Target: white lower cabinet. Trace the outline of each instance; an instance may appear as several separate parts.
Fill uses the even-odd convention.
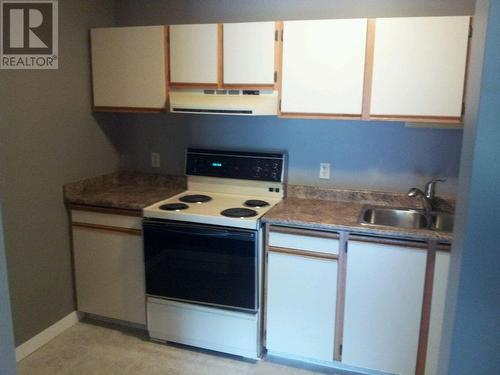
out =
[[[85,212],[85,223],[75,220],[83,220],[82,212],[74,210],[72,231],[78,311],[134,323],[146,324],[145,295],[145,284],[142,237],[140,231],[136,229],[116,227],[112,224],[121,223],[126,216]],[[105,216],[109,216],[110,221],[105,220],[109,225],[103,225],[102,220],[106,219]],[[131,222],[140,221],[140,218],[130,218]],[[102,224],[93,224],[94,219]]]
[[[267,306],[267,321],[266,328],[267,332],[266,347],[271,354],[275,354],[308,359],[329,361],[333,360],[334,350],[338,263],[336,259],[332,259],[296,254],[291,249],[288,253],[274,251],[270,247],[268,255]],[[334,245],[333,251],[338,252],[338,240],[331,240]]]
[[[442,332],[442,327],[444,319],[444,311],[448,279],[450,260],[450,252],[438,251],[436,254],[432,293],[430,321],[426,360],[425,375],[438,375],[438,368],[439,354]]]
[[[350,240],[348,244],[346,279],[345,305],[342,362],[348,365],[402,375],[415,375],[425,276],[427,250],[422,248]]]

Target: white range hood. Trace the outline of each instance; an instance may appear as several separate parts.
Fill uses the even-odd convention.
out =
[[[232,115],[245,115],[249,116],[256,115],[277,115],[278,97],[277,91],[251,90],[213,90],[170,90],[170,112],[175,113],[223,114]]]

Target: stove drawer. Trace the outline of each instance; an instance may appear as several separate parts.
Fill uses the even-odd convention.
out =
[[[340,242],[338,234],[334,233],[308,230],[275,226],[271,226],[269,231],[268,244],[270,247],[308,251],[316,253],[320,253],[338,255]]]

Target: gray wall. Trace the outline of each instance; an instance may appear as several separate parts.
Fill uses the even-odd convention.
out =
[[[500,274],[499,270],[500,258],[500,217],[497,212],[500,207],[500,171],[498,164],[500,157],[500,74],[500,0],[477,0],[476,25],[474,40],[477,46],[473,54],[472,86],[469,92],[473,99],[467,113],[468,127],[464,135],[463,153],[461,163],[459,193],[457,197],[457,221],[452,252],[452,257],[441,360],[441,373],[457,375],[476,374],[492,375],[500,372],[500,316]],[[485,42],[484,61],[482,47]],[[475,99],[480,90],[479,101]]]
[[[12,375],[16,374],[16,367],[14,343],[10,303],[7,275],[3,236],[2,211],[0,206],[0,366],[3,375]]]
[[[409,129],[398,123],[310,120],[286,120],[273,117],[257,118],[167,114],[163,115],[119,115],[121,129],[113,136],[122,156],[122,167],[150,172],[181,174],[184,149],[190,145],[209,147],[265,149],[286,149],[290,154],[289,179],[290,183],[339,187],[405,191],[412,186],[421,186],[433,176],[447,177],[449,181],[440,187],[440,192],[454,193],[457,181],[462,132],[430,129]],[[249,21],[265,20],[392,16],[449,15],[471,15],[474,11],[474,0],[422,1],[323,0],[319,1],[277,0],[207,0],[203,1],[187,0],[181,1],[159,0],[123,0],[116,3],[116,20],[118,25],[135,25]],[[332,180],[318,180],[319,162],[330,162],[332,166]],[[162,167],[159,171],[150,168],[150,151],[161,152]]]
[[[162,156],[162,173],[183,174],[184,149],[189,145],[243,149],[270,149],[287,150],[289,154],[289,183],[304,184],[350,188],[356,187],[377,190],[398,190],[405,191],[412,186],[421,186],[433,176],[448,176],[448,182],[439,188],[441,192],[453,192],[458,174],[458,161],[460,157],[461,131],[418,129],[409,129],[398,123],[331,121],[317,121],[278,119],[270,117],[234,117],[171,114],[158,116],[120,115],[121,131],[119,148],[123,153],[122,161],[125,168],[156,172],[150,166],[149,151],[159,151]],[[331,162],[331,180],[322,180],[318,178],[320,162]]]
[[[88,43],[88,31],[91,26],[113,25],[113,0],[65,0],[59,2],[60,52],[59,71],[0,71],[0,164],[2,168],[0,186],[2,193],[6,250],[16,344],[21,344],[74,310],[74,305],[68,224],[62,194],[63,183],[115,170],[118,165],[118,154],[105,135],[110,125],[101,128],[91,112]],[[113,122],[108,117],[106,122]]]

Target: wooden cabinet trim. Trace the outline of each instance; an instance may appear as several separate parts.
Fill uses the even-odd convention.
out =
[[[223,83],[222,85],[222,89],[226,89],[245,90],[274,90],[275,86],[274,85],[264,84],[227,84]]]
[[[284,112],[280,112],[279,117],[284,118],[291,118],[314,119],[327,119],[336,120],[334,119],[341,120],[362,120],[361,115],[341,114],[333,114],[335,113],[330,114],[318,113],[317,114],[311,113],[300,113]]]
[[[224,55],[223,47],[224,43],[223,28],[224,27],[222,23],[217,24],[217,56],[218,60],[217,65],[218,71],[217,75],[218,79],[218,88],[222,88],[224,84],[224,59],[223,61]]]
[[[277,114],[280,118],[282,114],[281,109],[282,85],[283,48],[283,39],[284,25],[283,21],[276,22],[275,55],[275,61],[276,67],[275,67],[277,74],[277,80],[275,84],[276,89],[278,92],[278,103]]]
[[[109,208],[105,207],[91,206],[76,204],[68,204],[68,208],[71,210],[86,211],[101,213],[136,217],[142,217],[142,210],[123,209],[117,208]]]
[[[198,83],[178,82],[170,82],[169,86],[170,88],[187,89],[191,88],[192,89],[218,89],[219,85],[218,84],[210,83]]]
[[[428,249],[428,243],[423,241],[417,241],[401,239],[397,239],[382,237],[376,237],[366,236],[354,234],[354,235],[350,234],[348,240],[350,242],[352,241],[363,242],[381,244],[385,245],[406,247],[415,248]]]
[[[125,228],[97,224],[93,224],[76,222],[72,222],[72,227],[77,228],[81,228],[91,230],[101,231],[108,232],[133,235],[142,236],[142,230],[137,229]]]
[[[417,353],[416,368],[415,375],[424,375],[425,369],[427,350],[429,334],[431,311],[433,288],[433,284],[435,267],[437,243],[432,240],[429,244],[429,249],[427,253],[426,269],[425,273],[424,290],[423,296],[421,317],[419,337]]]
[[[263,313],[262,339],[262,344],[264,348],[266,347],[267,333],[267,299],[268,291],[267,293],[268,287],[268,261],[269,239],[270,225],[265,223],[264,228],[264,261],[263,284],[263,293],[262,291],[263,301],[262,305]]]
[[[346,281],[347,255],[347,244],[348,232],[340,232],[340,245],[338,263],[337,286],[336,316],[335,327],[334,348],[333,359],[340,362],[342,359],[342,353],[341,346],[343,342],[344,321],[345,303]]]
[[[139,107],[110,107],[100,106],[96,106],[91,109],[95,112],[121,112],[154,113],[163,113],[167,111],[166,107],[151,108]]]
[[[294,256],[298,256],[319,259],[333,260],[337,261],[339,257],[335,254],[330,254],[313,251],[293,249],[286,248],[273,246],[268,246],[268,252],[271,252],[291,255]]]
[[[170,81],[170,28],[169,26],[165,26],[163,30],[163,34],[165,39],[164,42],[164,53],[163,57],[165,58],[165,111],[167,111],[168,103],[170,99],[169,100],[168,89],[168,84]]]
[[[274,232],[286,234],[299,235],[313,237],[317,237],[331,239],[335,239],[339,240],[341,236],[337,233],[333,232],[318,231],[314,230],[303,229],[292,227],[269,225],[269,232]]]
[[[283,24],[282,20],[275,23],[275,49],[274,53],[275,57],[275,78],[274,89],[279,91],[279,99],[281,99],[281,74],[282,60],[281,62],[282,54],[282,46]]]
[[[365,62],[364,83],[363,90],[362,113],[362,120],[369,120],[372,87],[373,71],[374,55],[375,41],[376,23],[376,19],[367,19],[367,32],[366,43]]]
[[[386,121],[409,122],[423,122],[449,124],[461,124],[463,121],[462,117],[433,116],[408,115],[402,114],[400,115],[370,115],[368,119],[370,121]]]

